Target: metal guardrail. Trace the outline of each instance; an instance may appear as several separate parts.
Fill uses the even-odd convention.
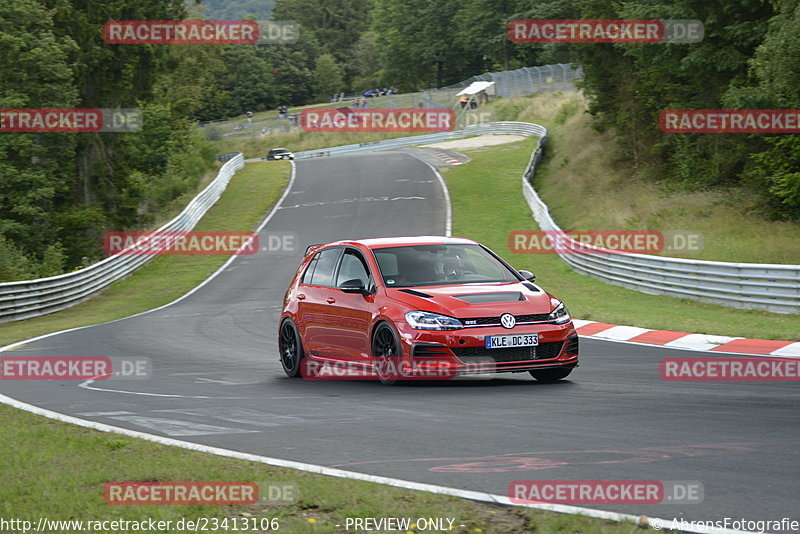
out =
[[[149,255],[138,255],[119,253],[85,268],[73,272],[51,277],[32,280],[0,283],[0,322],[26,319],[52,313],[75,305],[118,280],[123,278],[154,257]],[[239,153],[224,164],[220,169],[216,178],[191,201],[182,212],[155,232],[178,231],[187,231],[191,230],[225,190],[232,176],[244,166],[243,154]]]
[[[299,152],[295,154],[296,159],[302,159],[331,156],[375,150],[383,150],[429,144],[478,135],[491,134],[502,134],[532,136],[546,136],[547,130],[543,127],[535,124],[522,122],[493,122],[467,126],[466,128],[445,132],[405,137],[373,142],[338,146],[322,149]]]
[[[447,90],[454,89],[458,90],[475,81],[495,81],[495,91],[497,96],[510,97],[550,91],[561,91],[574,89],[574,81],[583,78],[583,71],[580,65],[574,66],[567,64],[554,64],[534,67],[525,67],[514,70],[495,72],[488,72],[441,89]]]
[[[716,303],[739,308],[765,310],[780,313],[800,313],[800,265],[738,263],[684,259],[653,255],[597,252],[604,250],[571,240],[564,234],[562,238],[564,252],[558,255],[576,270],[611,284],[619,285],[642,292]],[[563,232],[553,219],[546,204],[540,198],[531,184],[537,166],[540,161],[547,138],[547,129],[537,124],[518,122],[495,122],[475,125],[460,130],[353,145],[347,145],[297,153],[298,158],[318,157],[413,146],[484,134],[513,134],[540,137],[522,178],[523,194],[541,230]],[[587,254],[587,248],[594,249]]]
[[[615,253],[599,253],[604,249],[580,243],[561,235],[564,253],[558,255],[577,271],[594,277],[608,283],[625,287],[649,294],[661,294],[681,298],[710,302],[743,309],[758,309],[781,313],[800,313],[800,266],[796,265],[721,262],[705,260],[696,260],[641,254]],[[541,158],[545,137],[541,138],[523,175],[523,194],[540,228],[546,231],[563,232],[550,215],[548,208],[531,185],[536,167]]]

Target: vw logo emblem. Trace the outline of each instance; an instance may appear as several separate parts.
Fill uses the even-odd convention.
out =
[[[512,314],[506,313],[500,316],[500,321],[502,326],[507,329],[512,329],[516,324],[516,319]]]

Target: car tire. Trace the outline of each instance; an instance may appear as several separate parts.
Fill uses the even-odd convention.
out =
[[[304,356],[302,344],[297,328],[292,320],[287,318],[281,324],[279,332],[279,357],[284,371],[287,376],[291,378],[296,378],[301,376],[301,363]]]
[[[396,384],[398,380],[398,373],[402,356],[402,350],[399,341],[399,337],[392,326],[386,322],[382,322],[376,326],[372,338],[372,359],[375,371],[379,381],[384,385],[390,386]]]
[[[572,369],[570,368],[557,368],[553,369],[530,370],[529,372],[537,381],[545,383],[551,383],[566,378],[571,373]]]

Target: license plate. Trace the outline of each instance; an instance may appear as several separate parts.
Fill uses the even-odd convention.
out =
[[[519,334],[515,335],[508,335],[486,336],[485,339],[485,347],[488,349],[507,348],[533,346],[538,346],[538,334]]]

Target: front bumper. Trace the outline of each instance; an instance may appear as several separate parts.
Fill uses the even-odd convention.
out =
[[[403,348],[403,359],[416,368],[425,369],[443,369],[458,375],[511,372],[522,372],[539,369],[556,368],[572,368],[579,364],[579,342],[573,324],[569,322],[563,325],[548,324],[520,325],[510,330],[500,327],[471,328],[449,331],[427,331],[414,329],[404,323],[397,325]],[[538,346],[530,347],[485,349],[485,336],[536,333],[540,336]]]

